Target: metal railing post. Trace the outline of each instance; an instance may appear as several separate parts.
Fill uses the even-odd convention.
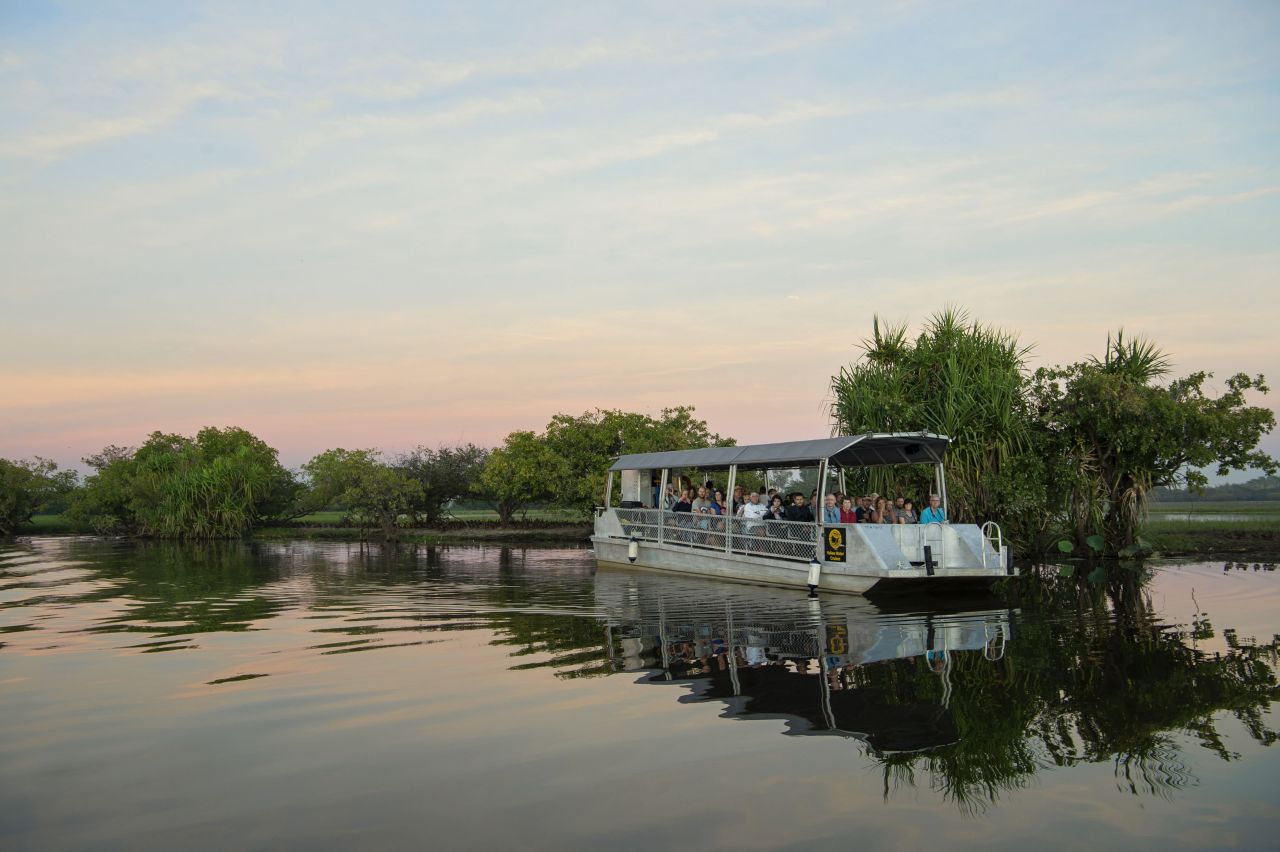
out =
[[[658,495],[658,528],[656,538],[658,544],[660,545],[664,542],[666,492],[669,476],[669,468],[663,468]]]
[[[730,465],[727,489],[725,496],[728,504],[726,508],[725,533],[725,553],[732,553],[732,542],[734,511],[734,489],[736,481],[737,464]]]

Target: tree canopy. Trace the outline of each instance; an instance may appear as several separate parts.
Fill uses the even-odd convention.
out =
[[[1037,451],[1037,435],[1026,394],[1028,382],[1025,360],[1028,350],[1011,334],[979,323],[958,309],[945,309],[929,318],[915,340],[909,338],[906,325],[884,325],[874,318],[871,338],[862,342],[863,356],[831,378],[831,415],[835,434],[926,431],[951,437],[946,464],[950,519],[968,522],[999,518],[1015,528],[1007,531],[1021,539],[1036,536],[1041,519],[1033,513],[1047,500],[1042,457]],[[919,468],[878,468],[870,485],[881,492],[926,495],[932,471]]]
[[[733,445],[735,440],[710,432],[706,422],[695,417],[695,409],[689,405],[663,409],[660,417],[654,418],[646,414],[598,409],[576,416],[556,414],[548,424],[544,437],[548,447],[562,461],[554,487],[556,503],[588,513],[602,498],[605,474],[614,456],[627,454]]]
[[[74,471],[59,471],[57,465],[49,460],[38,457],[32,460],[15,460],[0,459],[0,537],[13,535],[19,526],[31,520],[32,516],[49,502],[70,492],[76,485],[77,476]]]
[[[420,482],[403,471],[383,463],[379,450],[367,449],[349,450],[337,448],[319,454],[302,466],[309,483],[308,508],[313,510],[336,504],[345,505],[358,522],[378,528],[386,541],[391,541],[398,537],[400,516],[410,513],[415,505],[421,505],[423,490]]]
[[[431,448],[421,445],[396,457],[391,466],[418,484],[420,493],[411,501],[410,511],[416,515],[422,515],[428,523],[436,522],[447,505],[468,495],[479,478],[489,451],[468,443],[462,445]]]
[[[180,435],[155,432],[135,452],[113,446],[83,460],[95,469],[72,499],[71,512],[100,532],[123,532],[152,537],[201,539],[235,537],[267,519],[288,515],[295,501],[298,487],[291,473],[279,464],[275,450],[243,428],[203,428],[194,439]]]
[[[1082,541],[1090,535],[1101,535],[1110,553],[1136,553],[1136,534],[1153,488],[1185,484],[1197,489],[1208,483],[1202,469],[1213,467],[1220,476],[1235,470],[1258,469],[1274,475],[1277,462],[1256,448],[1262,436],[1274,429],[1276,419],[1269,409],[1247,404],[1246,391],[1269,392],[1264,377],[1236,374],[1225,381],[1225,391],[1216,397],[1205,390],[1211,375],[1200,371],[1162,385],[1157,381],[1169,373],[1168,358],[1151,342],[1118,334],[1108,339],[1106,355],[1065,366],[1037,370],[1032,390],[1039,426],[1057,457],[1069,461],[1060,468],[1059,494],[1065,499],[1073,536]]]
[[[514,514],[534,502],[551,502],[555,496],[555,486],[565,481],[564,462],[548,445],[544,438],[531,431],[517,431],[508,434],[502,445],[489,453],[474,488],[475,493],[490,503],[498,514],[500,523],[509,524]]]
[[[951,518],[964,521],[996,520],[1024,552],[1063,534],[1083,543],[1100,540],[1108,554],[1138,553],[1137,532],[1152,488],[1185,483],[1197,488],[1207,481],[1200,469],[1215,466],[1219,474],[1252,468],[1274,474],[1277,462],[1256,448],[1276,423],[1271,410],[1248,404],[1247,393],[1267,393],[1264,377],[1236,374],[1225,381],[1225,391],[1216,397],[1205,388],[1211,375],[1200,371],[1161,385],[1170,361],[1152,342],[1118,333],[1108,339],[1103,356],[1029,373],[1024,361],[1027,352],[1012,335],[971,321],[965,313],[950,308],[932,316],[914,341],[908,339],[905,326],[882,326],[877,318],[861,359],[833,376],[831,414],[835,432],[930,431],[952,438],[946,462]],[[890,468],[880,473],[885,487],[922,491],[928,481],[912,479],[909,471]]]

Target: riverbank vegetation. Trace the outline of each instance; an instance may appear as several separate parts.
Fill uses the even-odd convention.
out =
[[[1166,382],[1170,359],[1151,342],[1117,333],[1108,339],[1102,355],[1067,365],[1029,370],[1025,362],[1028,352],[1013,335],[982,325],[956,309],[934,314],[916,339],[909,340],[905,326],[882,326],[877,318],[862,357],[831,379],[831,415],[838,432],[933,431],[953,437],[947,463],[949,517],[962,521],[997,520],[1023,553],[1042,553],[1058,541],[1064,550],[1081,549],[1117,556],[1136,556],[1151,548],[1139,535],[1153,489],[1184,485],[1195,491],[1207,484],[1206,468],[1222,474],[1255,468],[1274,476],[1278,462],[1256,448],[1261,438],[1276,426],[1271,410],[1248,403],[1248,395],[1268,393],[1264,376],[1232,375],[1217,396],[1207,387],[1211,375],[1200,371]],[[881,490],[917,492],[921,484],[909,474],[888,469],[879,473]]]
[[[318,454],[293,472],[279,464],[276,450],[242,428],[205,428],[193,437],[155,432],[138,448],[111,446],[83,460],[92,472],[83,480],[45,460],[0,463],[0,509],[4,512],[0,535],[10,535],[21,529],[196,540],[240,537],[256,530],[295,530],[308,517],[320,536],[430,540],[475,537],[464,530],[467,512],[486,514],[508,528],[520,518],[521,539],[574,536],[582,539],[610,460],[618,454],[727,445],[733,442],[711,432],[690,406],[664,409],[660,417],[614,410],[554,415],[544,432],[515,431],[494,451],[469,444],[433,448],[422,446],[390,458],[377,449],[332,449]],[[555,512],[555,535],[537,523],[536,512]],[[336,515],[338,526],[326,526],[315,519],[325,511]],[[537,505],[534,524],[528,524],[529,507]],[[463,501],[476,501],[480,507],[456,508]],[[63,515],[51,515],[54,505],[67,507]]]
[[[1025,365],[1030,351],[1012,334],[973,321],[963,312],[949,308],[931,317],[913,339],[905,327],[874,322],[862,356],[831,378],[830,414],[834,433],[930,431],[953,438],[946,461],[949,518],[965,522],[996,520],[1022,556],[1062,551],[1135,557],[1163,543],[1165,552],[1184,550],[1216,529],[1170,530],[1145,522],[1150,499],[1187,500],[1207,483],[1206,473],[1258,469],[1269,476],[1237,488],[1255,496],[1276,489],[1277,462],[1256,448],[1275,423],[1273,412],[1249,401],[1269,391],[1263,376],[1232,375],[1215,394],[1205,371],[1169,380],[1169,358],[1151,342],[1117,333],[1107,340],[1101,356],[1032,371]],[[194,437],[154,432],[137,448],[110,446],[83,461],[91,470],[83,480],[45,460],[0,461],[0,536],[31,528],[33,515],[66,509],[59,528],[177,540],[229,538],[264,529],[288,529],[321,511],[341,512],[341,528],[390,541],[450,524],[463,501],[478,501],[502,526],[510,526],[532,506],[558,511],[569,525],[588,521],[612,457],[623,454],[732,445],[735,440],[713,433],[689,405],[664,409],[659,417],[611,409],[553,416],[543,431],[515,431],[493,450],[468,443],[388,455],[375,448],[326,449],[292,472],[280,464],[276,450],[242,428],[204,428]],[[923,495],[930,489],[930,470],[882,467],[851,476],[852,490]]]

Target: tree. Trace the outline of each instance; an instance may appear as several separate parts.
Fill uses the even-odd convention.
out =
[[[863,341],[863,356],[831,378],[831,414],[835,434],[874,432],[931,432],[952,438],[945,462],[948,490],[948,517],[967,522],[998,519],[1010,537],[1025,547],[1041,535],[1052,519],[1051,498],[1046,489],[1048,456],[1041,451],[1041,439],[1027,401],[1027,379],[1024,360],[1028,352],[1012,334],[972,321],[964,311],[948,308],[932,316],[913,342],[908,337],[906,325],[881,325],[878,317],[873,320],[872,339]],[[867,485],[885,493],[925,494],[930,487],[932,471],[916,468],[879,468]]]
[[[0,459],[0,537],[12,536],[19,526],[30,521],[33,515],[45,504],[71,491],[75,486],[77,477],[74,471],[58,471],[56,463],[36,456],[34,460],[16,460]]]
[[[500,524],[510,524],[512,516],[530,503],[552,499],[554,484],[564,481],[564,462],[548,445],[545,440],[531,431],[517,431],[509,434],[502,445],[489,453],[474,488],[475,493],[487,500],[498,513]]]
[[[415,514],[423,514],[428,523],[436,523],[446,505],[467,495],[478,480],[488,454],[486,449],[468,443],[452,447],[444,446],[433,449],[421,446],[396,458],[393,467],[419,484],[421,494],[410,509]]]
[[[1064,367],[1043,368],[1035,373],[1034,395],[1042,427],[1060,456],[1068,459],[1057,488],[1065,497],[1073,535],[1081,545],[1089,536],[1101,535],[1106,553],[1128,555],[1138,551],[1137,532],[1153,488],[1185,484],[1196,490],[1208,483],[1202,469],[1216,464],[1218,475],[1253,468],[1275,475],[1278,462],[1256,448],[1259,440],[1276,426],[1274,414],[1266,408],[1247,405],[1246,392],[1268,393],[1264,377],[1238,374],[1226,380],[1226,392],[1214,398],[1203,389],[1211,374],[1199,371],[1163,386],[1156,381],[1169,373],[1169,358],[1152,343],[1142,339],[1126,339],[1121,331],[1108,339],[1106,354]]]
[[[411,512],[413,506],[422,500],[421,484],[403,472],[382,462],[379,451],[374,449],[348,450],[340,448],[320,453],[301,467],[309,481],[308,506],[315,510],[336,503],[346,505],[359,522],[379,528],[385,541],[394,541],[398,536],[400,516]]]
[[[695,418],[693,407],[681,406],[663,409],[661,417],[656,419],[644,414],[596,409],[576,417],[564,414],[556,414],[548,424],[545,434],[546,443],[563,463],[559,470],[559,480],[555,485],[555,500],[561,504],[589,514],[593,506],[598,504],[603,493],[604,477],[613,457],[626,454],[733,445],[734,441],[710,432],[705,421]]]
[[[113,445],[84,461],[96,470],[72,499],[71,514],[90,523],[98,532],[123,532],[151,537],[208,539],[238,537],[262,521],[289,515],[294,509],[298,486],[291,473],[279,464],[275,450],[243,428],[203,428],[194,439],[180,435],[155,432],[134,452]]]

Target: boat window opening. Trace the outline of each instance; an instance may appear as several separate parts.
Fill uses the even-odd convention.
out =
[[[649,469],[621,470],[621,489],[619,505],[622,508],[654,508],[654,489],[653,470]]]

